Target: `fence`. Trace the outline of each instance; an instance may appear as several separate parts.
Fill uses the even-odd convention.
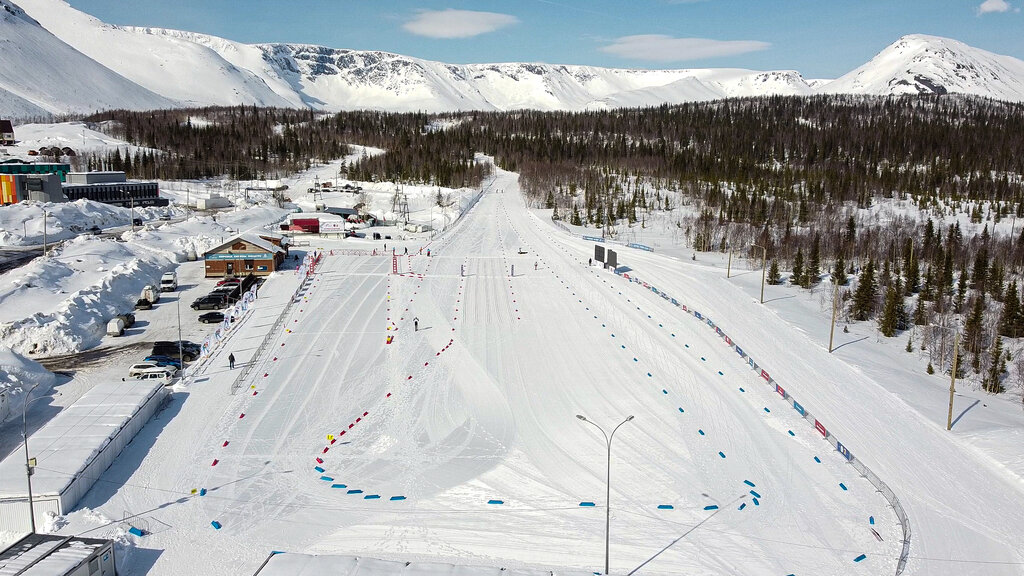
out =
[[[651,291],[714,330],[748,365],[757,374],[796,411],[846,459],[863,478],[867,479],[886,500],[892,508],[900,523],[903,535],[902,548],[895,574],[899,576],[904,571],[909,557],[911,530],[909,519],[897,496],[885,483],[862,462],[855,457],[853,453],[801,404],[785,390],[783,386],[771,377],[769,373],[751,357],[717,325],[709,318],[681,303],[664,292],[630,274],[616,271],[629,282],[638,284]]]
[[[302,273],[304,269],[305,276],[296,290],[288,300],[281,312],[252,355],[252,361],[245,363],[244,367],[231,386],[231,395],[236,394],[241,388],[248,377],[256,367],[256,359],[262,356],[273,337],[279,333],[288,314],[296,303],[300,300],[322,258],[322,253],[307,254],[302,264],[296,268],[296,273]]]
[[[561,221],[552,219],[552,223],[557,227],[572,236],[580,238],[586,241],[605,243],[610,243],[619,245],[634,249],[650,252],[655,252],[654,248],[646,245],[632,242],[628,242],[607,237],[595,237],[579,234],[572,231]]]

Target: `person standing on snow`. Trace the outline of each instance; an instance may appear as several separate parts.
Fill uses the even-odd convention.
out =
[[[235,365],[235,358],[233,354],[234,353],[230,353],[228,359],[229,365],[229,369],[234,369]]]
[[[413,319],[414,325],[414,331],[418,331],[418,317],[416,317]]]

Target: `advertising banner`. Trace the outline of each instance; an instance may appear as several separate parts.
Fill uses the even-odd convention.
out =
[[[769,374],[763,369],[762,369],[760,373],[761,377],[763,378],[767,381],[771,382],[771,378]]]
[[[345,220],[340,219],[336,220],[320,220],[320,225],[319,229],[320,233],[343,233],[345,230]]]
[[[823,436],[827,437],[828,433],[825,427],[820,421],[816,420],[815,421],[815,427],[822,435]]]
[[[849,461],[853,459],[852,453],[841,443],[837,441],[837,451],[845,457]]]
[[[777,383],[776,384],[776,391],[778,394],[784,398],[786,397],[786,393],[784,389]]]
[[[799,412],[802,416],[806,416],[806,412],[804,408],[798,402],[794,401],[793,402],[793,406],[795,410]]]
[[[600,237],[582,236],[582,240],[583,239],[587,241],[599,242],[604,243],[605,239]]]

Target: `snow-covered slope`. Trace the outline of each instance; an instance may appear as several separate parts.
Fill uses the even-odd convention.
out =
[[[22,0],[22,7],[48,30],[87,56],[145,88],[187,105],[225,104],[253,104],[269,106],[292,106],[296,104],[278,95],[260,78],[250,71],[233,65],[214,50],[183,37],[179,38],[158,31],[151,33],[146,29],[130,29],[104,23],[93,17],[72,8],[64,0]]]
[[[927,35],[907,35],[888,47],[866,64],[836,80],[821,87],[823,93],[835,93],[887,95],[892,94],[937,94],[958,93],[989,97],[1001,100],[1024,101],[1024,61],[975,48],[955,40]]]
[[[58,38],[9,0],[1,0],[0,5],[0,98],[0,114],[24,116],[59,112],[86,112],[115,107],[146,108],[160,108],[173,106],[173,102],[130,81],[84,55]]]
[[[245,44],[205,34],[167,29],[113,26],[72,8],[65,0],[19,0],[24,9],[43,26],[22,15],[22,28],[33,28],[37,47],[20,58],[24,63],[44,62],[57,70],[50,79],[36,74],[29,79],[17,65],[0,69],[0,113],[23,116],[46,112],[116,107],[137,108],[163,107],[134,94],[154,92],[181,106],[252,104],[265,106],[304,107],[328,111],[367,109],[438,112],[476,110],[578,110],[661,105],[726,98],[824,93],[873,94],[964,93],[1011,101],[1024,101],[1024,62],[971,47],[955,40],[919,35],[905,36],[866,64],[837,80],[808,80],[796,71],[756,71],[741,69],[641,70],[525,63],[453,65],[379,51],[361,51],[302,44]],[[66,90],[67,78],[104,85],[104,90]],[[95,81],[111,71],[123,77],[113,84]],[[135,83],[131,90],[114,89],[125,84],[124,77]],[[3,35],[20,29],[5,21]],[[34,42],[12,42],[21,51]],[[71,59],[61,56],[69,51],[78,55]],[[81,67],[66,64],[86,60]]]

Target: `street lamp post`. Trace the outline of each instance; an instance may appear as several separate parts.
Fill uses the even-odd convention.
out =
[[[47,252],[47,236],[46,221],[48,214],[45,209],[43,211],[43,256],[45,256]]]
[[[763,304],[764,302],[764,288],[765,284],[766,262],[766,247],[757,245],[756,244],[751,247],[757,248],[761,248],[763,252],[762,261],[762,277],[760,299],[760,303]]]
[[[27,479],[28,495],[28,500],[32,533],[36,532],[32,491],[32,484],[31,477],[33,473],[34,464],[30,458],[29,453],[27,430],[27,410],[31,394],[39,384],[37,381],[28,391],[23,407],[23,436],[25,452],[25,458]]]
[[[632,420],[634,417],[632,414],[615,427],[610,435],[606,433],[602,427],[591,421],[582,415],[576,414],[577,418],[596,427],[600,431],[606,440],[607,450],[606,492],[606,519],[605,538],[606,542],[605,551],[605,567],[604,574],[609,574],[610,539],[609,535],[610,523],[610,477],[611,455],[611,443],[615,433],[623,424]]]

